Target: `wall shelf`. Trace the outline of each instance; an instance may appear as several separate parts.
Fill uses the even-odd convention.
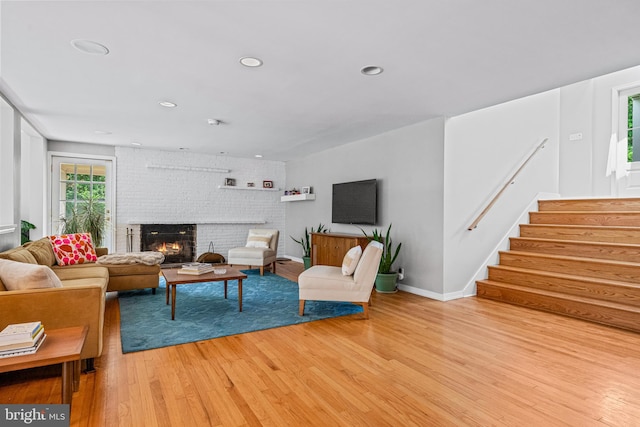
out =
[[[293,195],[289,195],[281,196],[281,202],[303,201],[306,200],[315,200],[315,194],[297,194]]]
[[[271,188],[253,187],[231,186],[219,185],[218,187],[219,189],[240,190],[262,191],[280,191],[280,189],[278,188]]]
[[[187,171],[201,172],[222,173],[228,173],[231,171],[228,169],[219,168],[201,167],[181,166],[171,165],[151,164],[147,164],[146,167],[156,169],[178,170]]]
[[[131,220],[126,223],[132,225],[151,224],[156,224],[160,223],[165,224],[177,224],[192,223],[197,225],[210,224],[266,224],[267,221],[263,219],[209,219],[205,220],[192,220],[170,221],[158,221],[136,220]]]

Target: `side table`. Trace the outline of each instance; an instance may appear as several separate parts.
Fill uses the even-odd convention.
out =
[[[62,363],[62,382],[61,399],[62,403],[71,405],[72,397],[72,392],[79,390],[80,370],[80,356],[88,331],[88,326],[81,326],[61,329],[45,330],[46,338],[38,350],[32,354],[4,358],[0,358],[0,373],[58,364]]]

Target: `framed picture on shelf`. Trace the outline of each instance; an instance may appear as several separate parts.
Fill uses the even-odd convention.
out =
[[[264,180],[263,183],[263,188],[273,188],[273,181],[268,180]]]
[[[307,187],[301,187],[301,193],[304,194],[311,194],[311,187],[305,186]]]
[[[236,182],[234,178],[226,178],[225,181],[225,186],[235,186],[236,184]]]

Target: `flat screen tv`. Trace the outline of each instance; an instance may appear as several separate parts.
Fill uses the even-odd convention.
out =
[[[333,184],[332,207],[332,223],[352,224],[375,225],[377,221],[377,179]]]

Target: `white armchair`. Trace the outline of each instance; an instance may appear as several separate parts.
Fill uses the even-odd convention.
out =
[[[265,266],[271,266],[272,273],[276,273],[277,247],[278,246],[279,232],[277,229],[250,229],[249,231],[246,246],[230,249],[228,253],[227,261],[230,266],[236,264],[243,265],[247,265],[251,268],[254,266],[260,266],[260,275],[264,275],[264,270]]]
[[[305,300],[336,301],[348,301],[362,306],[365,320],[369,318],[368,308],[383,249],[382,244],[373,240],[366,247],[352,275],[344,275],[341,267],[318,265],[313,266],[301,273],[298,278],[299,290],[299,315],[304,316]]]

